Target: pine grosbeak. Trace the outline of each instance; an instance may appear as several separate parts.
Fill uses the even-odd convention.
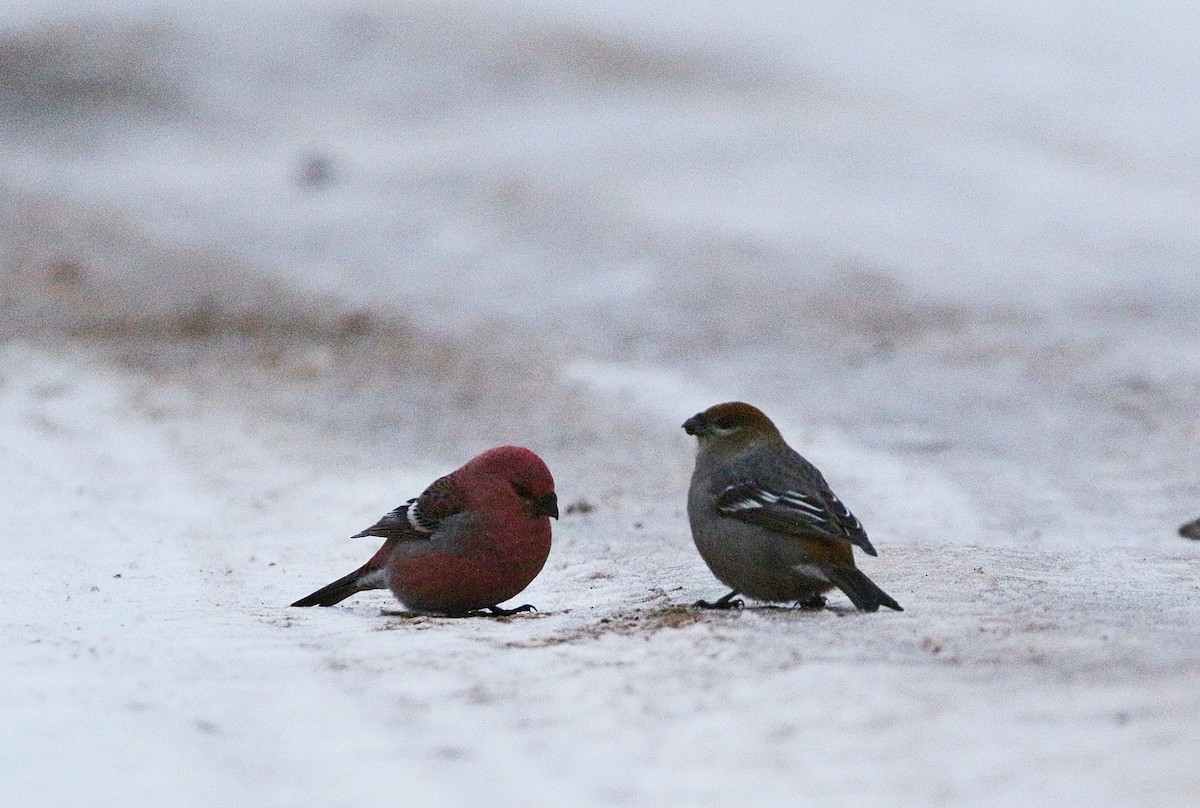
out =
[[[768,602],[795,601],[814,608],[825,605],[822,593],[837,586],[859,610],[874,611],[882,605],[901,612],[902,607],[854,566],[853,545],[872,555],[877,555],[860,523],[835,496],[819,471],[786,443],[772,421],[757,408],[741,402],[718,404],[688,419],[682,428],[698,438],[699,448],[688,497],[688,514],[695,545],[715,577],[734,590],[713,603],[700,601],[695,605],[706,608],[730,608],[742,605],[737,594]]]
[[[559,517],[553,479],[545,463],[534,452],[520,447],[504,446],[487,450],[453,472],[434,481],[420,496],[400,506],[354,537],[375,536],[386,539],[382,547],[365,565],[291,605],[296,606],[331,606],[362,590],[388,588],[407,609],[421,613],[461,616],[476,614],[505,615],[533,609],[529,605],[504,610],[496,605],[520,593],[541,571],[551,546],[550,517]]]

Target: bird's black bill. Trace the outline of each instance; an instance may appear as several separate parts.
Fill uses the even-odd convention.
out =
[[[530,498],[527,502],[531,515],[535,518],[548,517],[559,518],[559,512],[557,498],[556,494],[552,493],[539,498]]]
[[[702,412],[686,420],[682,426],[686,433],[690,435],[697,435],[701,433],[705,425],[705,419]]]

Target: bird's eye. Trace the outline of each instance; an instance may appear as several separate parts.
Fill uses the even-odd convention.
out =
[[[737,428],[737,424],[729,418],[718,418],[713,421],[713,428],[718,431],[725,433],[732,432]]]
[[[533,494],[529,489],[518,483],[514,482],[512,484],[515,493],[522,499],[529,499],[533,498]]]

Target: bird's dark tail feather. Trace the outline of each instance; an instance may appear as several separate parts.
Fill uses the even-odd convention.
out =
[[[366,590],[389,588],[385,572],[385,565],[397,543],[397,539],[388,539],[370,560],[361,567],[292,604],[293,607],[323,606],[332,606],[358,592]]]
[[[897,611],[903,611],[902,607],[891,597],[866,576],[862,571],[854,567],[827,564],[822,565],[822,569],[832,583],[845,593],[858,609],[871,612],[876,611],[881,605]]]
[[[327,585],[290,605],[293,607],[332,606],[361,591],[378,587],[368,585],[364,586],[364,574],[365,570],[361,568]]]

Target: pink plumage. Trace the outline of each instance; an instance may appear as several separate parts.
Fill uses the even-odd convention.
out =
[[[389,588],[405,607],[416,612],[459,616],[486,610],[488,614],[506,614],[533,607],[523,606],[511,611],[497,605],[520,593],[542,569],[552,544],[549,518],[558,516],[553,478],[545,463],[532,450],[504,445],[481,453],[457,470],[435,481],[418,497],[392,511],[358,536],[377,536],[387,539],[378,552],[362,567],[291,605],[296,606],[329,606],[365,589]]]

